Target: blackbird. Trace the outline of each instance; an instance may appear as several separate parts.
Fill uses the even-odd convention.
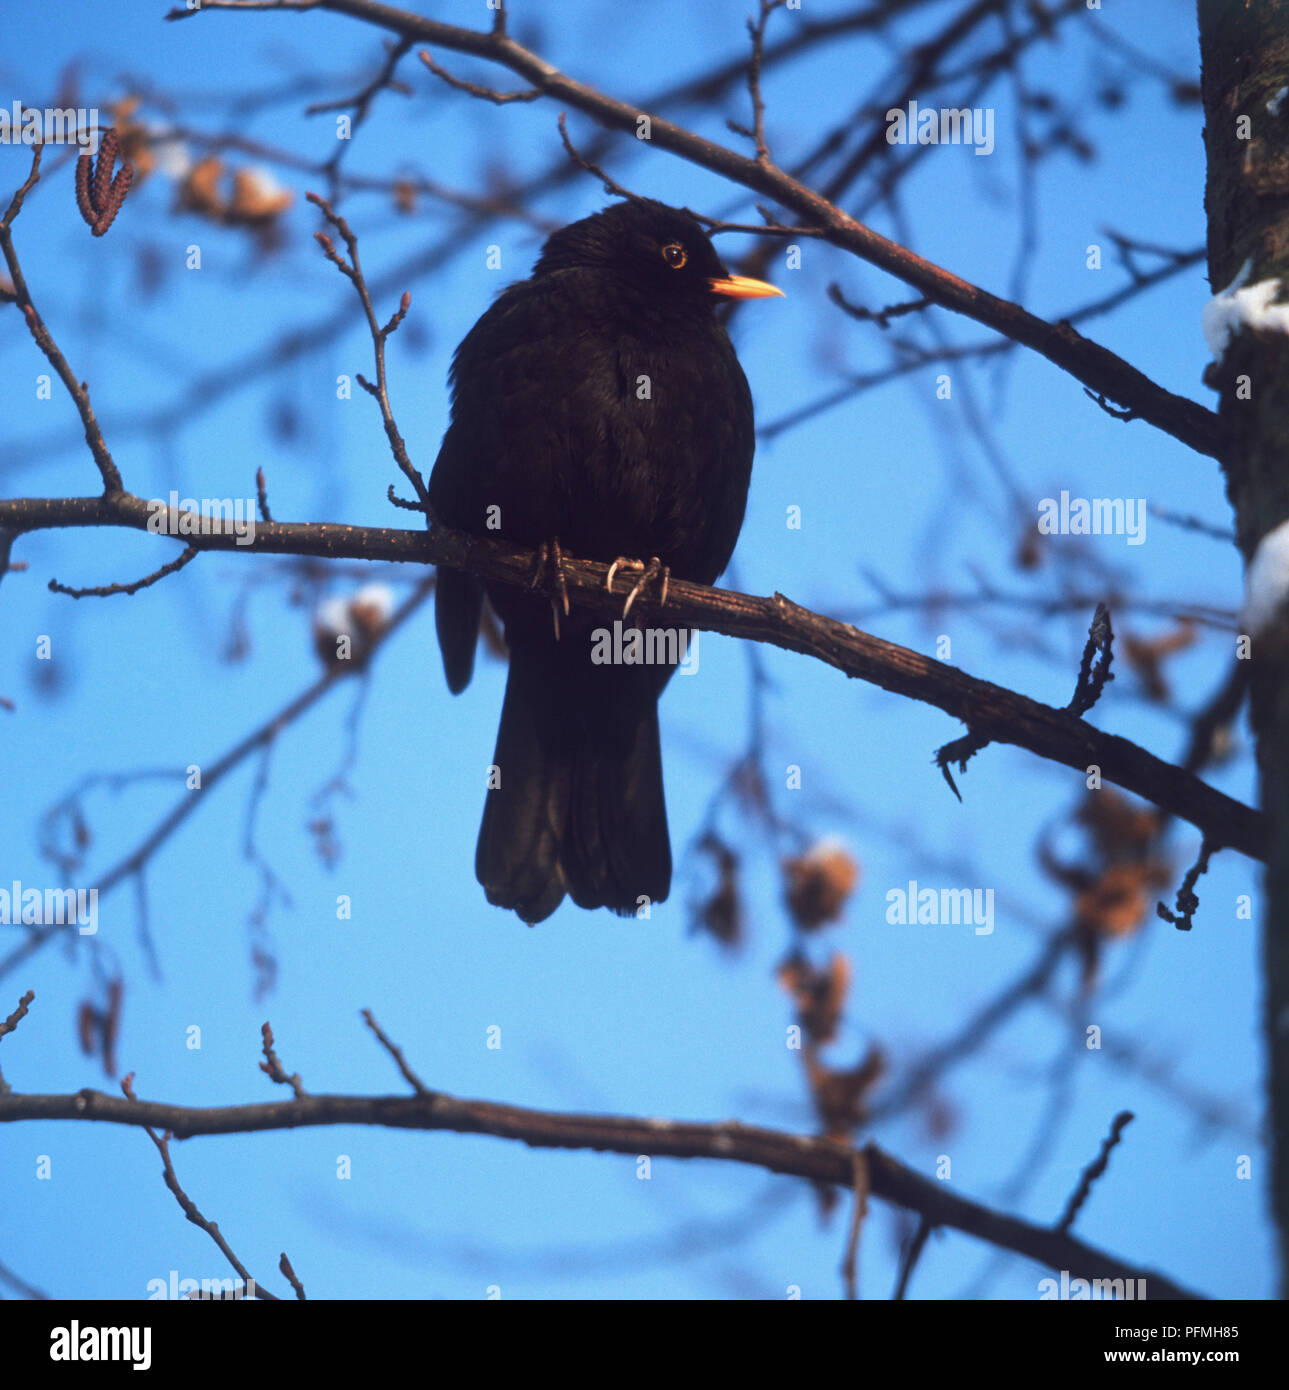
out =
[[[753,409],[747,382],[715,310],[722,296],[741,299],[782,294],[762,281],[729,275],[694,217],[653,200],[631,199],[565,227],[549,236],[529,278],[505,289],[461,342],[452,361],[452,414],[428,486],[433,513],[449,527],[505,539],[559,559],[562,552],[609,562],[622,559],[665,589],[667,574],[710,585],[726,567],[742,525],[754,448]],[[671,861],[662,778],[656,701],[675,669],[676,648],[655,652],[655,664],[604,661],[603,622],[575,610],[562,623],[548,596],[443,567],[437,577],[436,626],[448,687],[458,694],[470,681],[485,592],[504,625],[510,668],[476,855],[476,874],[489,900],[533,924],[549,916],[568,893],[577,905],[630,915],[669,894]]]

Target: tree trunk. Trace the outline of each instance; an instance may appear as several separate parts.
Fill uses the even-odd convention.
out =
[[[1249,261],[1248,285],[1271,279],[1289,280],[1289,93],[1274,101],[1289,83],[1289,0],[1198,0],[1207,163],[1208,273],[1214,292],[1227,288]],[[1257,744],[1261,804],[1271,821],[1271,845],[1261,909],[1264,974],[1271,1201],[1278,1232],[1282,1296],[1289,1297],[1289,630],[1288,622],[1251,642],[1251,719]],[[1243,331],[1232,339],[1221,361],[1206,374],[1206,381],[1221,392],[1220,414],[1230,439],[1223,460],[1239,545],[1247,563],[1263,536],[1289,518],[1289,334]]]

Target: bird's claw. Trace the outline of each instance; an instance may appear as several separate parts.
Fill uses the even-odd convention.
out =
[[[654,556],[647,561],[625,557],[620,557],[611,564],[606,577],[606,589],[612,592],[614,578],[619,569],[639,570],[642,574],[627,596],[622,615],[625,621],[636,598],[650,582],[659,581],[660,585],[659,603],[664,606],[667,600],[670,571],[669,567],[663,565],[658,557]]]
[[[557,537],[543,543],[537,549],[528,588],[532,589],[540,586],[549,568],[555,591],[550,597],[556,641],[560,639],[560,608],[566,617],[570,611],[567,582],[562,551]]]

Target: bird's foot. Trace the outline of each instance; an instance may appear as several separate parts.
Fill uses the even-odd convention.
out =
[[[557,538],[552,538],[549,543],[543,542],[536,551],[534,564],[528,587],[532,589],[542,584],[549,569],[550,575],[549,583],[553,585],[555,592],[550,595],[555,638],[560,639],[560,609],[566,617],[570,610],[566,575],[561,547]]]
[[[667,600],[670,571],[669,567],[663,565],[658,557],[654,556],[647,561],[625,557],[620,557],[611,564],[606,577],[606,589],[612,592],[615,575],[620,568],[641,572],[641,576],[627,596],[622,615],[625,621],[637,596],[652,582],[659,582],[659,602],[664,606]]]

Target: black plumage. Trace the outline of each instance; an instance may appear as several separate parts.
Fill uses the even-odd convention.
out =
[[[780,293],[762,282],[729,276],[695,218],[658,202],[632,199],[564,228],[549,237],[529,279],[506,288],[459,345],[452,364],[452,415],[430,481],[431,507],[446,525],[537,549],[554,541],[572,555],[612,562],[621,557],[659,560],[676,577],[711,584],[727,566],[743,520],[754,446],[752,401],[732,346],[714,311],[721,295],[748,298]],[[657,701],[675,666],[593,663],[591,634],[605,623],[575,609],[555,630],[549,597],[504,585],[488,585],[487,596],[504,624],[511,662],[494,760],[500,783],[487,791],[475,869],[489,900],[535,923],[552,913],[567,892],[580,906],[631,914],[669,892],[671,867],[659,748]],[[470,681],[485,585],[464,571],[440,570],[435,621],[449,687],[456,694]]]

